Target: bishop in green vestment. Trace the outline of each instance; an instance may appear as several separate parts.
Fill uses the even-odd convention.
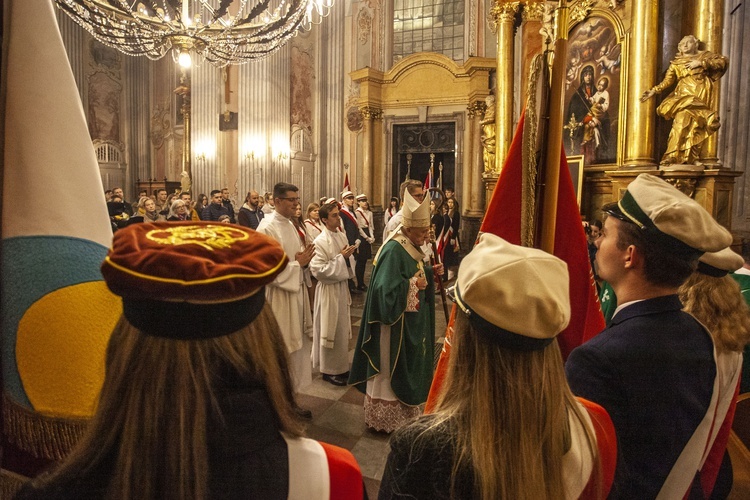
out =
[[[376,257],[351,368],[349,382],[365,393],[365,421],[368,426],[379,431],[391,432],[422,413],[420,405],[426,401],[433,376],[435,331],[434,313],[435,303],[433,268],[425,264],[420,246],[429,236],[429,199],[421,204],[408,195],[403,210],[403,226],[383,246]]]

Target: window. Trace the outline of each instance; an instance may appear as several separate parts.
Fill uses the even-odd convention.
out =
[[[456,61],[462,61],[464,57],[464,0],[394,0],[393,39],[393,60],[396,62],[406,56],[419,52],[435,52],[443,54]]]

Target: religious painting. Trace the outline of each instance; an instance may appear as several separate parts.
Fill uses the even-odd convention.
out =
[[[313,104],[312,93],[315,83],[312,55],[299,46],[293,45],[291,51],[291,56],[292,60],[291,67],[291,97],[290,107],[292,124],[307,128],[311,128],[312,124],[312,110]]]
[[[119,127],[121,95],[122,87],[110,74],[103,72],[96,72],[89,77],[88,108],[88,121],[90,134],[92,139],[108,140],[119,142],[121,137]]]
[[[616,163],[619,119],[618,114],[621,95],[621,47],[613,23],[604,17],[591,16],[585,19],[574,27],[569,34],[568,55],[566,70],[564,145],[567,155],[583,155],[585,165],[609,164]]]

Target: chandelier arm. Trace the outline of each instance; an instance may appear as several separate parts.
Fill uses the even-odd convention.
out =
[[[254,6],[247,15],[247,16],[240,20],[240,24],[244,24],[253,20],[257,17],[265,10],[266,10],[271,0],[263,0]]]
[[[192,0],[192,13],[181,16],[189,5],[180,0],[54,0],[58,7],[100,42],[130,55],[143,55],[153,60],[163,57],[168,51],[193,51],[214,65],[221,67],[231,64],[240,64],[265,57],[274,52],[296,34],[307,29],[329,13],[331,0],[261,0],[248,7],[248,0]],[[237,10],[231,9],[232,5],[237,6]]]

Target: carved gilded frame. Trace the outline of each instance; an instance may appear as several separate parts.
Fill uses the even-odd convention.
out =
[[[611,10],[599,7],[593,7],[592,0],[581,0],[571,6],[567,30],[568,34],[581,23],[592,17],[600,17],[610,22],[615,30],[615,36],[621,47],[620,82],[620,92],[619,107],[617,111],[618,121],[616,156],[615,163],[586,165],[586,170],[604,171],[616,169],[623,164],[625,156],[625,137],[626,119],[628,111],[628,104],[627,100],[629,80],[630,35],[626,31],[622,20],[616,13]]]

